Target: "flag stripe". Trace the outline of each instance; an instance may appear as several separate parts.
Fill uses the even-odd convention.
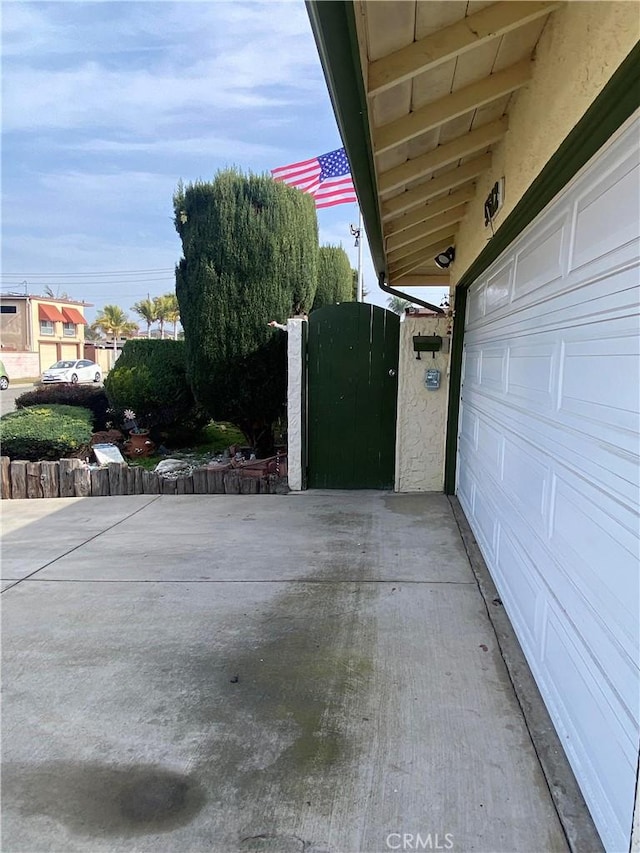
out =
[[[271,170],[274,179],[296,188],[314,197],[317,209],[344,203],[357,203],[357,198],[344,148],[317,157]]]

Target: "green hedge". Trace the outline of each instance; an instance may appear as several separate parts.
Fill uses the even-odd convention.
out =
[[[105,381],[105,391],[113,411],[111,418],[117,427],[124,423],[123,410],[131,409],[135,412],[138,426],[151,429],[157,434],[170,441],[187,440],[209,422],[209,416],[196,403],[187,380],[184,341],[162,340],[132,340],[126,342],[120,356]]]
[[[108,413],[109,403],[104,389],[85,385],[61,383],[59,384],[45,385],[24,393],[16,398],[15,403],[17,410],[29,407],[55,404],[59,405],[80,406],[90,410],[92,414],[94,430],[98,431],[107,429],[107,421],[112,420]]]
[[[7,414],[0,418],[0,441],[2,445],[2,454],[10,458],[30,461],[53,460],[80,455],[89,445],[92,432],[92,416],[90,410],[75,406],[52,405],[25,408]]]

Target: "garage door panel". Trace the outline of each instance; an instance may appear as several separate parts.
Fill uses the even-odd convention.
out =
[[[482,349],[480,365],[480,373],[479,384],[482,389],[487,389],[494,392],[504,392],[506,389],[507,361],[508,351],[506,344],[496,346],[489,346]]]
[[[516,303],[526,298],[533,299],[541,298],[536,291],[561,279],[567,264],[568,248],[568,215],[566,211],[562,216],[545,226],[538,234],[534,234],[523,249],[516,254],[515,269],[512,302]]]
[[[526,554],[502,525],[498,532],[496,563],[496,587],[505,594],[503,601],[512,622],[516,618],[524,629],[523,645],[526,653],[529,648],[532,654],[526,654],[534,660],[539,656],[539,647],[541,637],[539,608],[543,599],[541,582],[538,573]]]
[[[554,386],[556,385],[558,352],[558,346],[550,335],[547,339],[539,342],[527,341],[510,342],[509,349],[507,384],[507,395],[525,401],[534,403],[541,409],[551,409],[554,404]]]
[[[561,389],[559,405],[560,412],[587,418],[601,428],[601,433],[609,435],[609,428],[628,431],[627,442],[621,436],[617,437],[631,450],[637,447],[637,434],[640,411],[640,379],[638,372],[640,349],[637,333],[632,336],[617,328],[620,324],[611,322],[598,329],[598,337],[579,336],[574,330],[573,340],[569,337],[563,341],[561,364]]]
[[[639,638],[638,634],[640,589],[638,575],[638,549],[634,526],[636,522],[633,510],[619,506],[611,497],[564,471],[564,477],[556,477],[551,518],[550,548],[560,557],[567,572],[579,586],[580,593],[607,624],[613,635],[629,650],[638,648]]]
[[[640,235],[640,167],[633,152],[629,153],[576,201],[573,247],[570,269],[575,270],[614,250],[637,239]]]
[[[484,315],[489,316],[502,307],[506,306],[510,301],[512,293],[512,283],[514,264],[512,260],[506,266],[498,270],[488,278],[485,288],[484,309]]]
[[[553,692],[558,715],[563,719],[571,719],[571,726],[561,732],[562,742],[578,778],[583,780],[583,789],[597,823],[611,850],[624,850],[628,844],[633,806],[637,756],[637,747],[625,737],[612,709],[615,698],[596,680],[571,639],[561,612],[557,612],[550,606],[545,637],[544,667],[554,685],[549,690]]]
[[[600,487],[630,506],[637,506],[638,484],[638,472],[637,441],[629,430],[617,426],[605,427],[595,419],[589,420],[578,415],[567,413],[555,413],[555,418],[547,411],[534,409],[534,404],[530,403],[530,410],[518,399],[518,405],[507,402],[504,397],[474,394],[465,400],[465,406],[479,417],[492,423],[504,434],[517,434],[532,445],[541,454],[555,461],[563,467],[598,481]],[[597,442],[598,453],[594,455],[594,442]]]
[[[639,247],[640,217],[639,118],[610,143],[469,290],[464,349],[465,372],[461,392],[462,422],[458,453],[458,495],[563,743],[607,849],[617,851],[629,847],[639,740],[640,519],[639,515],[640,329]]]
[[[483,316],[472,325],[467,323],[467,328],[474,333],[474,340],[478,343],[541,334],[561,328],[571,328],[594,322],[603,322],[620,318],[629,320],[629,314],[638,306],[638,267],[640,242],[635,241],[594,261],[588,268],[580,270],[554,283],[553,287],[540,293],[526,304],[511,304],[489,316]],[[579,300],[575,299],[578,290]]]
[[[518,504],[527,522],[535,529],[545,533],[547,526],[547,508],[550,474],[548,465],[544,464],[526,445],[524,441],[513,439],[505,439],[502,485]]]
[[[546,537],[540,535],[532,536],[524,515],[513,512],[507,522],[504,518],[496,519],[494,579],[510,618],[521,628],[520,638],[531,664],[536,667],[544,643],[545,629],[535,616],[545,602],[551,602],[566,621],[575,645],[580,648],[583,658],[589,658],[592,670],[598,673],[597,681],[610,683],[610,693],[617,698],[611,703],[615,715],[629,730],[629,723],[637,725],[638,720],[636,671],[638,662],[629,656],[629,648],[637,648],[637,615],[628,619],[627,627],[636,637],[635,645],[616,624],[616,631],[610,630],[619,614],[620,604],[602,582],[599,573],[594,572],[589,586],[584,580],[580,557],[574,553],[568,558],[560,548],[556,557],[550,557]],[[476,495],[478,505],[496,506],[500,496],[493,484],[478,470],[475,480],[484,486]],[[485,523],[478,541],[484,553],[486,539],[489,534]],[[566,654],[565,665],[572,665]]]
[[[502,475],[502,467],[504,439],[499,430],[484,419],[477,418],[477,433],[476,450],[479,458],[483,460],[485,469],[486,467],[500,479]]]

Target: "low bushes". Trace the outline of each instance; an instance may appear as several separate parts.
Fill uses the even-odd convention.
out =
[[[77,406],[53,405],[49,406],[30,406],[7,414],[0,419],[0,441],[2,445],[2,453],[10,458],[30,461],[51,460],[82,455],[88,447],[92,432],[92,413],[87,409]]]
[[[110,418],[118,425],[124,422],[124,410],[134,410],[138,426],[152,429],[157,437],[173,442],[185,441],[199,432],[210,418],[196,403],[186,378],[185,350],[183,341],[158,340],[131,340],[126,342],[121,355],[105,381],[105,389],[113,414]]]
[[[94,430],[103,430],[107,428],[109,402],[104,389],[90,386],[62,383],[42,386],[32,391],[26,392],[16,398],[15,403],[17,409],[54,404],[73,406],[78,406],[91,410]]]

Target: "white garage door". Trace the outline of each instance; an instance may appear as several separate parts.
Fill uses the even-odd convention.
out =
[[[468,294],[458,452],[458,495],[545,700],[607,850],[629,850],[638,754],[639,657],[639,464],[640,359],[639,354],[639,154],[640,118],[615,136],[472,287]]]

